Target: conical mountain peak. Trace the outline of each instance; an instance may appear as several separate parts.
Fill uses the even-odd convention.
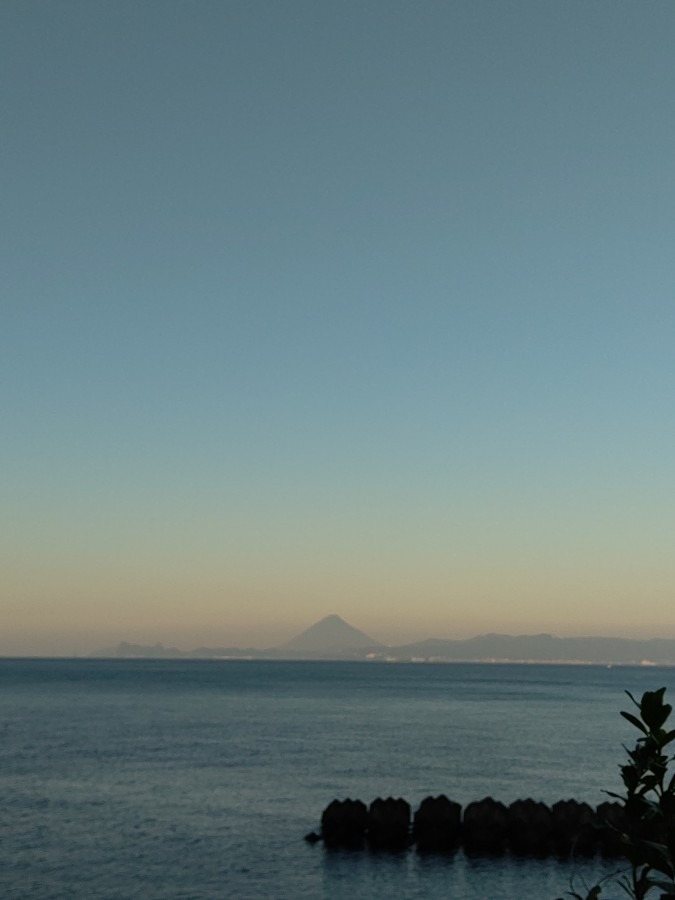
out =
[[[382,644],[349,624],[337,614],[330,614],[319,621],[289,641],[279,646],[276,650],[295,655],[349,655],[354,652],[382,648]]]

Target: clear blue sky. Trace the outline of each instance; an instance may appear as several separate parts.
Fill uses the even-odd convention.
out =
[[[0,653],[82,652],[122,639],[193,644],[271,644],[334,611],[383,640],[499,631],[675,635],[675,3],[598,0],[407,2],[100,0],[5,0],[0,9],[2,207]]]

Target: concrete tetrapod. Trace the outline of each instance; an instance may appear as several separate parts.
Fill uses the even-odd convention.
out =
[[[479,801],[474,801],[465,807],[462,825],[462,839],[465,850],[470,853],[499,853],[504,851],[507,838],[507,829],[508,819],[506,806],[490,797],[486,797]]]
[[[348,798],[343,801],[335,800],[324,810],[321,820],[321,834],[327,847],[341,847],[358,848],[363,846],[367,823],[367,807],[361,800],[352,800]]]
[[[468,804],[462,813],[461,805],[442,794],[424,799],[415,813],[411,831],[411,807],[403,798],[377,798],[367,807],[361,800],[334,800],[323,810],[320,833],[312,832],[305,837],[311,844],[322,839],[327,847],[362,848],[366,845],[373,849],[400,850],[415,842],[419,851],[451,851],[461,845],[466,853],[494,855],[509,851],[517,855],[535,856],[580,854],[589,855],[598,851],[608,856],[621,856],[624,836],[631,828],[621,803],[604,801],[594,810],[587,804],[570,799],[557,801],[552,807],[532,799],[519,799],[507,806],[489,796]]]
[[[507,837],[509,846],[513,854],[531,856],[544,856],[549,852],[552,838],[553,826],[553,820],[550,808],[543,803],[529,798],[522,800],[516,800],[507,808]]]
[[[621,835],[629,830],[629,821],[622,805],[618,802],[605,801],[598,806],[596,812],[596,826],[598,830],[600,849],[603,854],[609,856],[620,856],[622,852],[622,840]]]
[[[552,835],[553,849],[558,855],[565,856],[571,852],[582,855],[590,855],[596,850],[599,837],[596,825],[596,816],[589,804],[571,799],[557,801],[551,808],[553,824],[553,831]]]
[[[373,848],[380,849],[400,849],[408,846],[410,839],[410,805],[405,799],[388,797],[387,799],[378,798],[372,802],[368,810],[367,823],[367,833],[369,845]]]
[[[415,813],[413,825],[413,839],[419,851],[448,851],[458,847],[461,842],[461,807],[459,803],[450,800],[443,794],[436,797],[428,797],[423,800],[419,808]]]

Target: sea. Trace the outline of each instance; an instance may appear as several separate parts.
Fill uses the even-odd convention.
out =
[[[424,797],[443,793],[463,805],[489,795],[506,803],[526,796],[548,803],[570,797],[596,804],[621,787],[619,766],[637,734],[618,712],[631,706],[626,689],[635,695],[664,686],[671,699],[675,694],[675,669],[655,667],[222,660],[0,659],[0,896],[6,900],[249,900],[308,898],[410,898],[468,900],[554,900],[620,868],[616,860],[471,858],[462,853],[422,855],[413,848],[400,852],[339,851],[306,842],[303,836],[319,827],[322,810],[335,798],[404,797],[415,809]],[[609,884],[601,897],[622,895]]]

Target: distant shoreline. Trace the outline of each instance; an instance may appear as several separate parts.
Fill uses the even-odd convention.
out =
[[[675,668],[675,662],[630,661],[564,660],[514,659],[440,659],[374,658],[314,657],[245,656],[139,656],[75,655],[18,655],[0,654],[0,661],[76,661],[85,663],[108,662],[208,663],[221,662],[238,662],[312,663],[421,666],[438,665],[446,666],[459,665],[498,666],[503,665],[529,667],[535,666],[564,667],[666,669]]]
[[[336,613],[324,617],[291,639],[278,645],[263,647],[223,645],[217,646],[202,646],[186,650],[156,642],[152,644],[139,643],[123,640],[114,646],[104,647],[87,654],[74,654],[70,656],[46,656],[45,658],[163,659],[194,660],[275,660],[396,662],[418,664],[478,663],[483,664],[636,666],[640,667],[675,666],[675,639],[663,638],[638,639],[597,636],[561,637],[546,633],[513,635],[497,633],[487,633],[464,639],[433,638],[396,645],[387,645],[349,624]]]

